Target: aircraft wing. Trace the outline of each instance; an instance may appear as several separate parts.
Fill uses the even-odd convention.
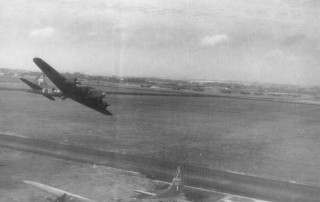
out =
[[[66,87],[64,83],[67,79],[53,68],[48,64],[46,62],[39,58],[34,58],[33,60],[34,62],[42,71],[59,89],[63,92]]]
[[[133,190],[136,192],[140,194],[143,194],[149,196],[156,196],[156,194],[155,193],[147,192],[139,190]]]
[[[78,195],[73,194],[50,186],[36,182],[30,181],[24,181],[25,183],[33,186],[43,191],[52,195],[56,198],[51,201],[65,201],[82,202],[95,202],[95,201],[82,197]]]

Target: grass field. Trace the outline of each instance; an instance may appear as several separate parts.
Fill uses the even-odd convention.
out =
[[[195,164],[217,169],[250,174],[275,179],[287,180],[320,185],[320,146],[319,132],[320,128],[320,106],[275,102],[216,97],[207,98],[193,97],[130,96],[118,95],[110,95],[105,98],[112,105],[108,108],[115,116],[105,116],[70,100],[52,102],[44,97],[26,92],[0,91],[0,132],[8,131],[32,137],[120,152],[173,160]]]
[[[111,168],[101,167],[95,168],[91,165],[73,162],[35,154],[25,153],[7,149],[0,148],[0,161],[2,166],[0,166],[0,202],[19,202],[17,201],[43,202],[46,196],[53,197],[22,182],[25,180],[36,181],[50,185],[54,187],[98,201],[111,201],[116,198],[125,201],[129,200],[136,195],[133,190],[138,189],[146,190],[147,189],[152,190],[155,186],[152,181],[138,174],[132,174]]]

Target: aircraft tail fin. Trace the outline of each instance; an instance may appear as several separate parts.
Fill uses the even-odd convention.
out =
[[[172,181],[172,182],[168,188],[168,191],[178,194],[182,192],[183,186],[183,182],[180,166],[179,166],[176,171],[176,174]]]
[[[20,80],[21,80],[25,83],[30,87],[35,90],[40,90],[43,88],[39,86],[23,78],[20,78]]]
[[[184,201],[187,201],[185,195],[184,197],[183,188],[183,180],[180,168],[180,166],[179,166],[176,171],[176,174],[172,181],[167,189],[158,194],[156,194],[144,191],[136,190],[134,191],[148,196],[149,196],[150,200],[151,198],[153,199],[170,198],[174,198],[178,197]]]
[[[39,74],[36,78],[33,83],[38,86],[42,88],[44,88],[48,87],[48,85],[45,79],[45,78],[44,74],[40,73],[42,74]]]

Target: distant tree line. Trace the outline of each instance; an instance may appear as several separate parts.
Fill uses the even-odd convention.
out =
[[[278,93],[305,94],[320,96],[320,86],[305,86],[286,84],[276,84],[253,82],[248,84],[239,82],[234,82],[230,81],[224,82],[215,81],[203,82],[199,82],[183,80],[165,79],[156,78],[134,77],[120,77],[114,76],[92,75],[85,74],[78,72],[71,73],[67,72],[62,74],[69,78],[77,78],[81,80],[90,80],[98,82],[104,82],[119,83],[137,85],[141,87],[148,87],[155,86],[174,89],[175,90],[188,90],[203,91],[206,89],[215,88],[220,89],[220,92],[231,93],[238,92],[242,94],[251,94],[260,95],[267,92]],[[41,73],[38,71],[30,71],[18,69],[0,68],[0,72],[2,75],[27,76],[31,76],[35,77]]]

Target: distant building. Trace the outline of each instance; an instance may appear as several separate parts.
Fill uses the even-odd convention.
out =
[[[240,91],[240,94],[246,95],[250,95],[252,93],[249,91]]]
[[[219,91],[222,93],[226,93],[231,94],[231,92],[232,94],[231,89],[230,89],[224,88],[226,89],[220,89]]]

